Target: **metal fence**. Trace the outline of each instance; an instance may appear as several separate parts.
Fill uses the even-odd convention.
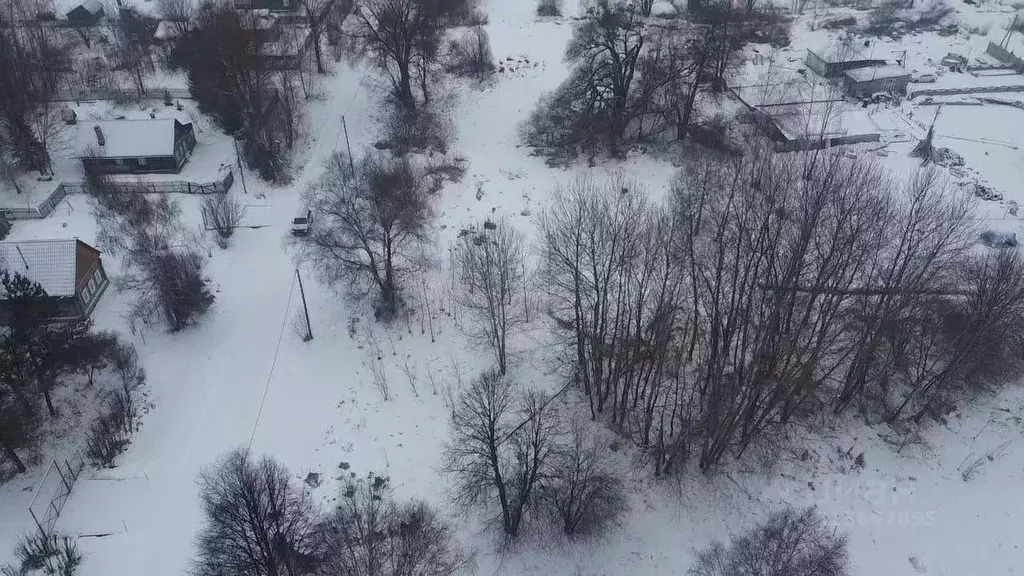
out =
[[[56,523],[73,489],[85,466],[84,458],[80,450],[75,450],[70,458],[61,461],[53,460],[36,489],[35,494],[29,505],[29,512],[41,534],[45,536],[53,533],[56,527]]]
[[[208,183],[198,183],[186,181],[159,181],[113,182],[112,187],[115,192],[130,193],[173,193],[202,194],[225,193],[230,189],[234,182],[233,172],[229,169],[221,179]],[[33,207],[14,207],[0,206],[0,214],[4,215],[8,220],[39,219],[47,217],[52,211],[68,194],[81,193],[86,193],[87,189],[85,182],[59,182],[44,201]]]

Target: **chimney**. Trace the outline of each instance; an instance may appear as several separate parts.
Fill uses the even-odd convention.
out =
[[[105,146],[105,138],[100,126],[100,125],[96,124],[98,125],[94,125],[94,130],[96,137],[97,142],[100,147]]]

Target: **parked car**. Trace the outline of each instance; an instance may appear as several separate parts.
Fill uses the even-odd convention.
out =
[[[309,231],[312,219],[312,211],[307,208],[301,208],[292,221],[292,234],[297,235],[306,235]]]
[[[912,82],[917,83],[935,83],[937,80],[937,75],[930,73],[924,73],[912,76]]]

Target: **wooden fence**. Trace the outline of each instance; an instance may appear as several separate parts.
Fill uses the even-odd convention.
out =
[[[135,88],[104,88],[100,89],[61,87],[48,100],[52,102],[71,102],[99,100],[111,100],[119,102],[144,100],[160,100],[168,96],[173,99],[180,100],[192,99],[191,91],[186,88],[147,88],[141,97]]]
[[[230,189],[234,182],[233,172],[229,170],[222,179],[207,183],[197,183],[186,181],[154,181],[116,182],[111,185],[115,192],[130,193],[171,193],[202,194],[225,193]],[[32,207],[0,207],[0,212],[9,220],[34,219],[41,219],[47,217],[58,204],[69,194],[86,193],[86,186],[84,182],[59,182],[42,203]]]

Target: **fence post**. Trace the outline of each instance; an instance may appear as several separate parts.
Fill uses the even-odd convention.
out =
[[[47,534],[41,523],[39,521],[34,511],[29,506],[29,511],[36,525],[40,532],[40,534],[44,539],[47,535]]]
[[[62,480],[69,493],[72,490],[68,482],[60,468],[58,463],[55,461],[52,462]]]

